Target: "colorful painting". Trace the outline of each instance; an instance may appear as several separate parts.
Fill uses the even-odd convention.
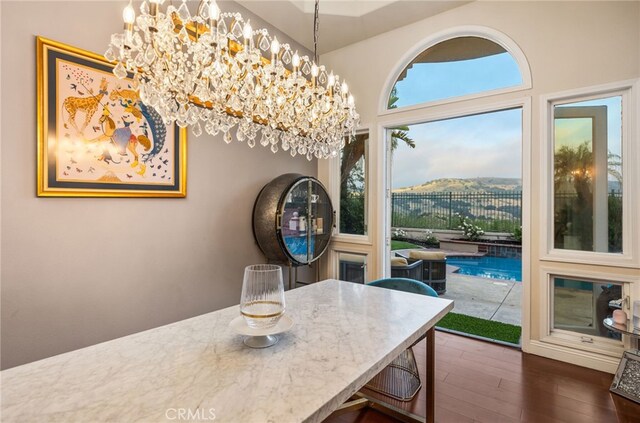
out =
[[[39,135],[38,150],[38,196],[98,197],[102,196],[125,197],[184,197],[186,193],[186,131],[174,125],[166,125],[156,110],[142,102],[131,78],[119,79],[112,74],[113,65],[98,55],[37,37]]]

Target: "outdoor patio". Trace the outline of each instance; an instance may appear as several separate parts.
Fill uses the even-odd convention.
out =
[[[521,282],[494,279],[458,274],[455,266],[447,265],[447,283],[446,293],[440,297],[454,300],[454,308],[453,312],[479,318],[520,326],[521,322],[521,308],[522,286]],[[455,251],[439,250],[448,255],[463,256],[475,256],[479,254]],[[407,255],[410,250],[406,249],[391,252]]]
[[[485,319],[521,326],[521,306],[522,282],[506,281],[458,274],[453,272],[457,269],[452,266],[447,266],[447,292],[440,297],[455,300],[453,312]]]

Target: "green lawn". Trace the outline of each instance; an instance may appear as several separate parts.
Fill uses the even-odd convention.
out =
[[[487,320],[455,313],[448,313],[445,317],[438,322],[436,326],[457,331],[480,336],[487,338],[515,344],[519,344],[521,333],[521,327],[505,323]]]
[[[403,249],[405,249],[422,248],[418,245],[416,245],[405,241],[391,240],[391,251]]]

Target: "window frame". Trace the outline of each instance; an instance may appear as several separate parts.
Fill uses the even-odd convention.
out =
[[[383,95],[378,106],[378,116],[381,117],[386,115],[455,103],[525,90],[532,88],[531,73],[528,62],[522,51],[516,43],[501,32],[487,27],[470,25],[448,29],[437,33],[421,41],[403,55],[390,74],[384,86]],[[438,100],[424,102],[413,105],[388,109],[388,98],[402,71],[421,53],[442,42],[459,37],[474,37],[483,38],[497,44],[506,50],[517,64],[522,80],[521,84],[508,87],[490,90]]]
[[[366,285],[370,281],[369,268],[369,263],[370,253],[362,251],[355,251],[351,249],[345,250],[347,249],[338,248],[331,251],[335,258],[333,261],[336,267],[335,272],[336,278],[340,279],[339,278],[340,274],[340,257],[342,254],[355,256],[359,256],[363,258],[363,264],[362,264],[364,279],[362,283]],[[353,283],[357,283],[359,282],[348,281]]]
[[[629,314],[628,306],[631,302],[631,295],[634,285],[640,282],[639,278],[635,277],[607,272],[599,272],[578,270],[573,268],[569,269],[551,266],[540,266],[540,285],[542,292],[542,300],[539,325],[540,331],[540,342],[551,344],[560,347],[564,347],[582,351],[585,353],[603,355],[611,358],[611,362],[616,363],[624,350],[630,346],[629,337],[623,336],[622,341],[612,340],[597,336],[592,336],[568,330],[553,328],[554,316],[554,301],[552,284],[555,278],[561,278],[576,279],[587,282],[604,283],[617,283],[623,286],[622,295],[626,303],[624,310]],[[584,337],[592,338],[592,342],[583,342]]]
[[[379,243],[378,254],[381,259],[379,271],[385,275],[390,275],[390,265],[391,221],[387,221],[391,216],[391,154],[389,132],[393,126],[421,124],[425,123],[519,108],[522,112],[522,190],[523,200],[522,207],[523,238],[522,243],[523,301],[523,340],[526,331],[527,335],[529,330],[524,320],[524,316],[528,315],[530,291],[530,267],[531,254],[530,245],[531,217],[530,213],[531,179],[530,159],[531,155],[531,97],[527,96],[495,102],[490,101],[484,102],[477,100],[469,103],[463,107],[451,109],[444,107],[422,107],[418,110],[409,112],[398,109],[392,109],[394,113],[389,116],[381,117],[378,121],[378,144],[380,150],[384,149],[384,153],[379,155],[384,159],[384,174],[378,184],[385,187],[384,195],[379,195],[379,207],[385,211],[383,241]]]
[[[638,253],[639,243],[637,233],[639,228],[633,218],[640,212],[638,205],[638,197],[634,190],[638,177],[639,149],[634,145],[638,143],[637,124],[633,118],[637,112],[638,80],[628,80],[545,95],[540,97],[541,140],[543,144],[541,162],[541,191],[540,212],[541,224],[540,260],[570,263],[635,268],[640,267],[640,257]],[[601,99],[613,96],[622,96],[622,126],[621,130],[622,142],[623,184],[622,188],[623,204],[623,242],[622,253],[618,253],[557,249],[554,244],[554,190],[553,181],[555,140],[554,135],[554,105]]]
[[[342,159],[339,157],[331,160],[330,167],[331,176],[334,181],[332,185],[336,188],[331,192],[331,197],[336,199],[335,211],[336,213],[336,222],[333,234],[333,240],[339,242],[345,242],[359,244],[372,245],[371,234],[369,223],[371,207],[369,161],[367,158],[370,152],[371,137],[372,133],[369,126],[361,126],[356,130],[356,135],[367,133],[370,135],[365,143],[364,162],[364,169],[365,185],[364,189],[365,199],[364,203],[365,231],[365,235],[344,233],[340,232],[340,222],[341,217],[340,212],[341,207],[340,200],[341,196],[340,183],[340,171]]]

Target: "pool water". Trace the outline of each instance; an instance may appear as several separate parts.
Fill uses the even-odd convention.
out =
[[[522,281],[522,268],[521,259],[496,257],[487,256],[481,257],[447,257],[447,264],[454,266],[459,267],[457,273],[467,275],[503,280]]]

